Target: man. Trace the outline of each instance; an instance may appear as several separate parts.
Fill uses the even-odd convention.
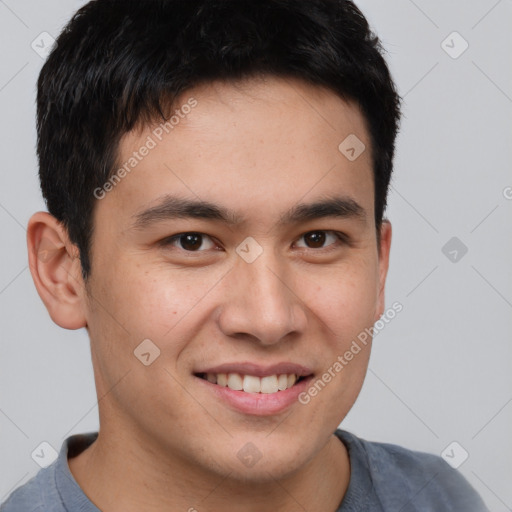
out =
[[[468,483],[439,457],[363,440],[337,428],[353,405],[362,386],[370,354],[372,325],[386,312],[384,293],[391,241],[391,225],[384,215],[401,104],[376,39],[360,11],[351,2],[335,0],[266,0],[252,3],[238,0],[174,0],[130,1],[97,0],[80,9],[64,30],[40,75],[38,86],[38,150],[41,184],[49,212],[35,213],[28,226],[29,262],[35,285],[53,320],[63,328],[88,330],[99,405],[100,431],[67,438],[57,461],[11,495],[1,511],[262,511],[485,510],[484,505]]]

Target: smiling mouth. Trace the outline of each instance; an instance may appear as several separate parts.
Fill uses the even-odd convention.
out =
[[[281,392],[291,388],[308,376],[299,376],[295,374],[277,374],[266,376],[261,378],[253,375],[244,375],[237,373],[199,373],[195,376],[221,387],[226,387],[235,391],[242,391],[255,394],[271,394]]]

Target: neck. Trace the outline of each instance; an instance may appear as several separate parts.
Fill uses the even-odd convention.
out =
[[[285,512],[302,509],[314,512],[336,511],[346,493],[350,477],[350,465],[347,450],[341,441],[334,435],[313,459],[292,474],[278,480],[270,475],[266,481],[254,483],[233,478],[232,474],[224,475],[190,465],[186,460],[174,459],[163,455],[162,451],[145,448],[139,437],[136,443],[117,435],[111,435],[101,430],[96,441],[86,450],[68,461],[71,472],[78,484],[93,503],[104,512],[137,512],[142,508],[148,512],[161,512],[171,510],[220,512],[232,508],[235,502],[237,512],[255,512],[279,510]]]

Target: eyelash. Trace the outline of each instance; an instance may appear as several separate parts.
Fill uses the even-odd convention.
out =
[[[350,243],[346,234],[332,230],[313,230],[300,235],[299,240],[303,238],[308,234],[317,233],[333,234],[337,239],[335,243],[332,243],[324,247],[317,248],[309,247],[302,247],[299,249],[305,249],[309,251],[316,251],[314,252],[322,251],[324,252],[336,249],[340,244],[345,245],[349,245]],[[189,235],[196,235],[208,238],[214,242],[214,238],[206,234],[199,232],[182,232],[163,239],[160,243],[160,245],[165,247],[172,246],[173,242],[178,242],[182,236]],[[209,249],[203,250],[191,251],[178,247],[178,249],[190,254],[206,252]]]

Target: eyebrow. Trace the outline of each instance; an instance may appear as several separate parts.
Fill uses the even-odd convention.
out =
[[[148,208],[134,215],[135,219],[133,226],[136,230],[146,228],[150,225],[161,221],[179,218],[193,218],[220,221],[227,224],[239,224],[244,220],[233,212],[233,211],[210,202],[199,200],[193,200],[181,198],[170,195],[166,195],[158,201],[156,205]]]
[[[317,219],[329,217],[355,219],[363,222],[366,221],[366,210],[353,199],[348,197],[332,197],[310,203],[301,203],[295,206],[290,210],[281,216],[279,223],[284,225],[310,221]]]
[[[136,229],[144,229],[158,222],[180,218],[190,218],[217,221],[230,225],[237,225],[247,222],[245,218],[232,210],[207,201],[186,199],[170,195],[166,195],[158,200],[157,204],[134,214],[135,220],[132,227]],[[355,219],[363,222],[367,219],[366,210],[353,199],[349,197],[332,197],[318,200],[312,203],[299,203],[283,214],[278,221],[278,225],[289,225],[329,217]]]

